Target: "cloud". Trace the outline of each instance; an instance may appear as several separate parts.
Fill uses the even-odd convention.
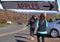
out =
[[[59,11],[60,13],[60,9],[59,7]]]
[[[0,9],[4,9],[3,8],[0,2]]]

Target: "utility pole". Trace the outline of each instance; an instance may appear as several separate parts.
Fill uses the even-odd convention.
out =
[[[45,17],[45,21],[46,19],[46,10],[44,13]]]
[[[56,10],[59,12],[59,9],[57,9],[58,8],[58,4],[57,0],[55,0],[55,2],[56,8],[57,6]]]

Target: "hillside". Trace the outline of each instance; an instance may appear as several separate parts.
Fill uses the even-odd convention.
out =
[[[29,14],[25,13],[20,12],[22,13],[20,13],[9,10],[5,11],[6,10],[0,10],[0,24],[1,22],[10,21],[22,23],[26,23],[33,14],[34,13],[27,13]],[[47,20],[48,20],[55,17],[55,15],[53,14],[47,14],[47,17],[46,15]],[[40,13],[35,13],[35,14],[37,17],[38,18],[41,13],[39,14]]]

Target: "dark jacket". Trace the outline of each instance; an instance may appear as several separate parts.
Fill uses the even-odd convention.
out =
[[[29,26],[30,24],[30,28],[35,28],[37,20],[38,19],[31,18],[28,23]]]
[[[39,20],[39,22],[38,26],[39,24],[38,31],[43,32],[41,31],[46,31],[46,20]]]

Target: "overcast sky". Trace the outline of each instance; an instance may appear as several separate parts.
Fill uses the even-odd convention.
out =
[[[31,0],[0,0],[3,1],[33,1]],[[60,12],[60,0],[57,0],[58,4],[58,8]],[[54,0],[32,0],[35,1],[56,1]],[[1,4],[0,2],[0,9],[4,9],[3,8]],[[22,10],[14,9],[14,11],[20,11]],[[26,9],[25,11],[27,11]],[[30,11],[31,11],[31,10],[30,9]],[[33,9],[33,11],[34,11],[34,10]]]

